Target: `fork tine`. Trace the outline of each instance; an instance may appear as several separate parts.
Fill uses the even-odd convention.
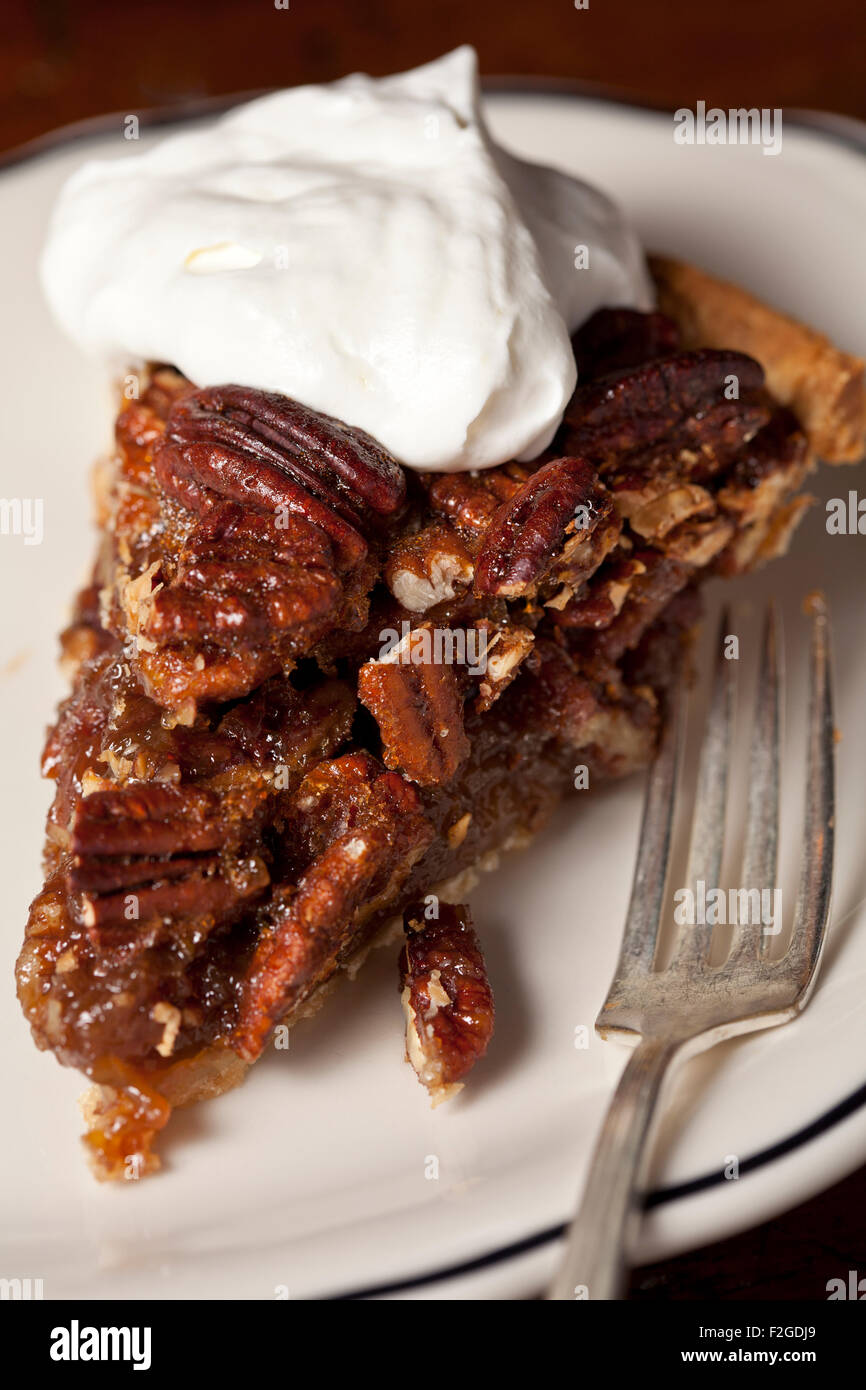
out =
[[[725,656],[725,639],[730,631],[730,613],[726,606],[721,613],[717,636],[717,652],[712,695],[701,747],[696,795],[685,882],[697,898],[697,882],[702,881],[708,890],[719,887],[724,841],[736,663]],[[706,958],[714,927],[696,924],[682,928],[675,949],[672,964]]]
[[[651,969],[655,952],[669,859],[674,803],[684,735],[686,698],[682,692],[682,682],[678,679],[673,682],[658,751],[649,775],[645,797],[636,866],[619,959],[609,997],[613,995],[617,982]]]
[[[797,971],[801,982],[798,1008],[805,1006],[824,942],[829,911],[835,836],[834,724],[831,670],[829,617],[823,596],[814,596],[810,602],[813,621],[811,647],[811,670],[806,807],[802,863],[791,943],[785,961],[787,967]]]
[[[743,888],[772,891],[776,888],[779,820],[782,671],[780,651],[780,628],[774,604],[771,600],[766,612],[750,749],[750,772],[746,830],[740,883]],[[740,961],[745,955],[765,956],[772,935],[777,934],[782,924],[777,924],[774,931],[758,930],[747,923],[740,923],[735,930],[731,952],[732,960]]]

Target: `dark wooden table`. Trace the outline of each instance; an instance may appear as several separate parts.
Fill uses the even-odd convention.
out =
[[[650,103],[676,108],[704,98],[709,106],[819,107],[866,118],[863,48],[864,8],[861,0],[729,0],[720,5],[689,0],[590,0],[588,9],[576,10],[574,0],[353,0],[280,0],[289,7],[278,10],[270,0],[159,0],[3,0],[0,52],[0,150],[67,122],[108,111],[137,112],[156,105],[187,103],[205,95],[331,79],[358,68],[378,74],[412,66],[467,40],[478,47],[483,73],[576,77]]]
[[[468,40],[477,47],[484,75],[525,75],[582,80],[633,100],[673,109],[704,99],[708,106],[811,107],[866,118],[866,11],[861,0],[726,0],[725,4],[696,4],[694,0],[591,0],[585,10],[568,0],[445,0],[411,4],[400,0],[289,0],[282,9],[269,0],[138,0],[131,5],[115,0],[4,0],[0,32],[0,153],[71,122],[109,112],[140,113],[155,108],[187,109],[214,95],[335,78],[358,68],[380,75],[413,66]],[[826,1282],[856,1268],[866,1277],[866,1174],[866,1167],[811,1202],[747,1234],[635,1273],[630,1296],[639,1299],[826,1298]]]

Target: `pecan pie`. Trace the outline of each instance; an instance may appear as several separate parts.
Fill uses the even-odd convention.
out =
[[[509,463],[479,474],[409,474],[371,437],[288,399],[239,385],[201,389],[158,363],[118,414],[114,460],[98,476],[99,556],[62,643],[73,684],[47,740],[43,769],[57,786],[48,819],[44,887],[33,904],[18,967],[19,996],[38,1045],[89,1075],[86,1142],[98,1177],[137,1176],[159,1166],[152,1144],[173,1109],[233,1087],[268,1044],[274,1028],[313,1007],[324,984],[354,966],[405,910],[409,931],[401,966],[412,1062],[434,1095],[457,1085],[490,1039],[494,1005],[467,912],[446,906],[464,895],[469,875],[536,833],[580,771],[591,783],[641,768],[651,758],[665,695],[699,615],[698,586],[707,575],[735,575],[780,553],[809,500],[800,490],[816,454],[833,463],[860,456],[864,431],[863,366],[803,327],[692,268],[658,260],[652,265],[662,311],[599,310],[574,338],[580,380],[553,445],[533,464]],[[433,897],[442,910],[428,923],[422,905]]]

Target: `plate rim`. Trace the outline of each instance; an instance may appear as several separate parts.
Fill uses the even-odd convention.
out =
[[[481,85],[482,96],[525,97],[608,105],[653,116],[673,117],[673,109],[665,104],[642,101],[607,85],[568,78],[508,75],[482,77]],[[0,152],[0,173],[40,159],[70,145],[109,133],[126,113],[114,111],[87,117],[60,126]],[[258,87],[176,103],[147,107],[136,114],[145,130],[154,130],[167,125],[182,124],[216,116],[242,102],[266,95],[281,88]],[[785,123],[797,129],[819,134],[834,144],[854,149],[866,156],[866,120],[840,113],[793,106],[784,116]]]
[[[463,1260],[391,1281],[325,1295],[321,1301],[356,1301],[393,1297],[499,1266],[560,1240],[570,1224],[567,1220]],[[603,85],[573,79],[508,76],[482,79],[483,96],[538,99],[582,105],[600,104],[653,117],[673,116],[671,107],[640,101]],[[57,154],[71,146],[109,134],[123,115],[119,112],[108,112],[59,127],[0,153],[0,175]],[[866,1079],[863,1084],[809,1122],[765,1148],[740,1160],[741,1175],[764,1168],[811,1143],[866,1107]],[[784,120],[788,125],[866,157],[866,122],[843,114],[794,107]],[[256,88],[199,99],[188,103],[148,108],[138,113],[144,131],[202,120],[275,89]],[[646,1193],[641,1206],[645,1213],[718,1187],[727,1180],[723,1168]]]

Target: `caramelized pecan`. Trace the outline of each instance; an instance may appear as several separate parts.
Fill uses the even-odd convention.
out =
[[[259,896],[270,880],[259,854],[245,852],[244,843],[255,838],[266,793],[264,786],[242,786],[221,795],[203,788],[132,784],[122,790],[96,791],[79,802],[71,826],[71,860],[66,884],[81,920],[95,944],[105,947],[135,944],[139,949],[155,940],[153,926],[165,927],[169,920],[195,919],[201,932],[230,916],[242,902]]]
[[[451,599],[471,583],[474,569],[467,547],[454,528],[442,523],[435,523],[397,542],[387,559],[385,567],[385,580],[392,594],[402,606],[411,612],[420,613]]]
[[[594,660],[611,663],[618,661],[625,652],[635,647],[671,599],[688,584],[693,572],[686,563],[661,555],[658,551],[647,549],[636,549],[632,557],[644,567],[635,574],[629,586],[628,601],[611,624],[594,636],[587,633],[578,649],[581,654],[588,653],[591,647]]]
[[[296,777],[321,758],[330,757],[350,735],[357,702],[354,693],[346,683],[335,679],[320,682],[307,689],[297,689],[286,679],[278,678],[266,683],[247,700],[233,706],[219,723],[219,734],[233,742],[258,768],[283,771],[286,777]]]
[[[494,1028],[494,1003],[484,960],[467,906],[436,903],[437,916],[428,921],[425,901],[412,904],[404,913],[405,945],[400,958],[401,999],[406,1019],[406,1054],[422,1084],[428,1089],[434,1107],[460,1090],[467,1073],[487,1050]]]
[[[569,450],[604,464],[636,449],[645,449],[664,440],[673,446],[732,451],[750,439],[767,421],[771,411],[759,394],[763,385],[763,371],[757,362],[741,353],[703,349],[654,360],[577,388],[565,412],[565,437]],[[736,380],[737,397],[731,399],[726,395],[732,379]]]
[[[476,593],[515,598],[531,593],[561,555],[563,544],[574,538],[581,542],[612,510],[610,498],[599,485],[595,472],[583,459],[561,458],[549,462],[532,475],[514,495],[500,506],[491,519],[477,560],[474,585]]]
[[[269,884],[269,875],[262,860],[254,857],[242,864],[233,865],[231,874],[218,855],[186,860],[169,860],[164,863],[131,864],[127,880],[117,892],[88,892],[83,893],[80,916],[94,943],[105,949],[122,948],[142,949],[153,944],[163,933],[159,928],[170,920],[200,923],[205,930],[219,921],[228,921],[244,901],[259,898]]]
[[[241,696],[309,649],[338,623],[347,628],[364,623],[372,567],[369,562],[342,578],[336,573],[332,546],[327,536],[310,522],[291,514],[272,522],[232,504],[223,504],[176,536],[164,537],[166,555],[149,570],[119,588],[123,628],[134,636],[139,651],[138,664],[151,695],[167,708]]]
[[[448,519],[465,538],[473,551],[477,548],[477,543],[484,535],[498,509],[515,494],[531,475],[532,468],[512,462],[500,468],[486,470],[479,475],[469,473],[428,475],[425,480],[430,504],[435,515]]]
[[[558,626],[563,627],[602,629],[609,626],[621,611],[635,579],[645,572],[646,566],[641,560],[629,555],[617,555],[604,564],[590,580],[580,594],[571,599],[554,618]]]
[[[331,837],[290,891],[277,891],[270,906],[244,991],[238,1027],[231,1042],[242,1057],[250,1061],[260,1054],[271,1028],[335,968],[338,957],[349,947],[363,923],[391,901],[434,836],[415,789],[395,773],[382,771],[372,758],[350,757],[318,768],[300,787],[297,802],[303,820],[310,822],[309,831],[319,842],[327,827]],[[299,825],[301,838],[308,833]]]
[[[461,693],[454,666],[438,659],[434,643],[436,631],[430,623],[415,628],[382,659],[368,662],[359,671],[358,690],[360,699],[376,719],[382,739],[386,766],[401,768],[409,779],[424,785],[436,785],[450,781],[468,752],[469,744],[464,731]]]
[[[125,481],[145,485],[149,482],[151,465],[155,448],[163,435],[166,417],[175,401],[193,389],[188,381],[170,368],[162,367],[152,371],[139,398],[128,401],[119,412],[115,428],[115,436],[124,464],[123,476]]]
[[[82,856],[156,856],[180,852],[189,853],[215,849],[224,841],[226,830],[220,819],[220,797],[214,792],[194,787],[182,788],[150,783],[119,791],[97,791],[78,802],[72,825],[72,849],[79,862],[75,871],[79,876],[78,886],[86,886],[80,877]]]
[[[205,639],[223,643],[241,634],[250,641],[276,634],[292,635],[301,645],[310,642],[336,607],[342,589],[328,562],[302,533],[293,535],[291,544],[281,544],[272,554],[250,553],[237,559],[229,541],[206,544],[199,538],[183,552],[174,582],[168,587],[160,587],[142,600],[140,639],[159,645]]]
[[[399,464],[369,436],[278,394],[232,385],[194,391],[176,401],[168,416],[165,436],[153,456],[156,475],[164,489],[196,513],[209,508],[209,492],[265,513],[287,512],[301,516],[321,527],[331,539],[341,565],[348,567],[359,562],[367,551],[361,528],[393,519],[405,504],[406,478]]]

